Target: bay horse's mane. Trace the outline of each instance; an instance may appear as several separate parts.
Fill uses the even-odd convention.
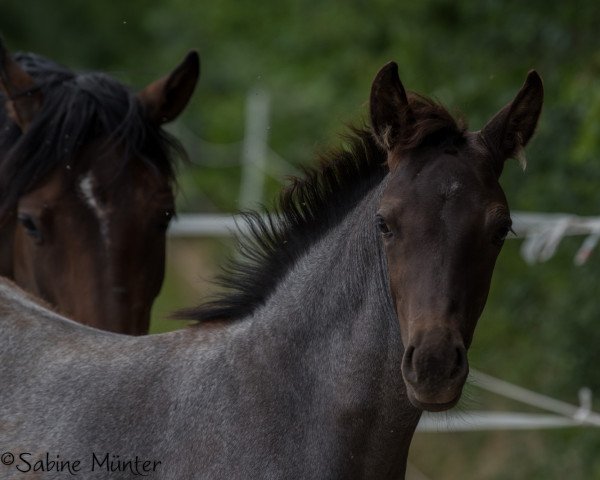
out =
[[[27,53],[17,53],[13,57],[36,82],[36,89],[40,89],[43,95],[42,107],[24,134],[8,117],[4,104],[5,98],[0,92],[0,219],[14,208],[19,197],[35,188],[38,183],[57,167],[62,166],[68,171],[75,171],[78,149],[101,137],[105,142],[101,147],[108,153],[113,146],[122,149],[124,163],[115,173],[115,179],[124,171],[128,160],[138,156],[171,181],[175,179],[175,156],[185,156],[183,148],[177,140],[147,118],[141,104],[129,88],[107,75],[95,72],[85,73],[75,73],[56,63],[39,55]],[[75,175],[65,175],[72,181],[76,181]]]
[[[229,260],[215,282],[225,290],[199,306],[177,312],[174,317],[202,322],[237,320],[250,314],[265,303],[283,277],[302,255],[331,228],[341,221],[350,210],[374,187],[379,184],[388,172],[386,151],[376,142],[370,128],[351,128],[345,138],[346,146],[319,156],[317,166],[303,169],[304,177],[292,177],[279,196],[272,212],[262,213],[251,211],[241,213],[248,231],[237,235],[237,256]],[[410,93],[408,98],[413,116],[411,131],[402,132],[398,147],[405,151],[445,141],[461,142],[467,126],[462,119],[457,121],[443,106],[424,96]]]

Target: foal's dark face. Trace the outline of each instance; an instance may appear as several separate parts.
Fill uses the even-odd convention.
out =
[[[391,174],[381,202],[377,217],[387,257],[392,298],[399,318],[402,338],[406,349],[402,369],[410,400],[422,409],[439,409],[451,406],[458,400],[468,372],[466,350],[470,344],[475,326],[485,304],[495,262],[511,224],[508,205],[496,178],[481,154],[482,146],[476,134],[470,134],[459,148],[436,146],[420,149],[399,164]]]
[[[471,343],[475,327],[487,299],[494,265],[511,225],[507,201],[498,181],[504,159],[517,153],[531,137],[541,109],[542,89],[540,79],[533,72],[513,103],[503,110],[480,132],[463,132],[449,125],[419,139],[417,128],[429,128],[436,110],[408,99],[398,78],[396,68],[394,64],[385,66],[375,79],[371,101],[374,134],[388,151],[389,177],[375,220],[380,232],[387,260],[390,291],[398,318],[405,351],[402,363],[402,373],[410,402],[419,409],[437,411],[452,407],[458,402],[468,373],[467,350]]]

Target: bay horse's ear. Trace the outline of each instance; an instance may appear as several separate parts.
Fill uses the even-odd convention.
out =
[[[497,163],[497,170],[500,175],[506,159],[519,156],[533,135],[541,112],[543,101],[543,85],[540,77],[533,69],[528,75],[524,84],[512,102],[499,111],[482,129],[481,134],[487,147],[491,150]]]
[[[5,106],[8,115],[19,127],[21,131],[25,131],[32,121],[42,105],[43,97],[34,80],[11,56],[5,46],[3,39],[0,36],[0,92],[6,97],[5,102]]]
[[[374,136],[378,143],[388,151],[392,150],[400,139],[404,129],[409,127],[409,122],[412,115],[405,90],[398,75],[398,65],[394,62],[389,62],[378,72],[372,84],[370,99],[370,108],[371,122]]]
[[[181,64],[174,69],[170,74],[150,84],[137,94],[139,100],[144,107],[147,115],[151,120],[158,124],[169,122],[175,119],[185,108],[191,97],[200,74],[200,60],[197,51],[190,51]]]

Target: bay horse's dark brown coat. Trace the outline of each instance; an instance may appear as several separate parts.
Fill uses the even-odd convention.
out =
[[[136,95],[112,78],[98,73],[76,74],[40,56],[18,53],[13,59],[0,42],[0,274],[12,279],[23,288],[41,297],[64,314],[84,324],[120,333],[143,334],[148,331],[152,304],[161,287],[164,274],[166,228],[174,212],[173,183],[175,176],[171,149],[180,148],[175,140],[162,130],[161,125],[175,118],[187,104],[199,74],[199,57],[194,51],[169,75],[151,84]]]

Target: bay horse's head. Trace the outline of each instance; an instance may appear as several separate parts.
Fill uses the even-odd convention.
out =
[[[161,128],[163,124],[176,118],[188,103],[199,75],[199,57],[194,51],[170,74],[154,82],[136,94],[107,75],[95,73],[76,74],[44,58],[30,54],[9,55],[4,48],[0,49],[0,157],[0,230],[12,229],[12,259],[4,258],[2,274],[12,277],[19,285],[53,304],[62,313],[85,324],[122,333],[139,334],[147,332],[152,304],[160,289],[164,275],[166,229],[175,210],[173,189],[174,177],[173,148],[180,149],[179,144]]]
[[[540,77],[532,70],[514,100],[497,113],[481,131],[467,132],[440,106],[420,96],[407,94],[399,78],[396,63],[389,63],[381,69],[373,82],[370,101],[372,128],[377,141],[387,152],[388,177],[376,220],[381,235],[387,262],[390,289],[405,350],[402,362],[402,373],[410,402],[419,409],[438,411],[452,407],[458,401],[468,373],[467,350],[471,343],[475,327],[487,299],[494,265],[506,237],[511,230],[511,219],[507,201],[499,182],[505,159],[519,155],[532,136],[542,107],[543,89]]]

